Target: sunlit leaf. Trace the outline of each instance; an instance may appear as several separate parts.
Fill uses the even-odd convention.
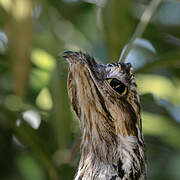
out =
[[[171,102],[172,104],[176,104],[176,105],[180,103],[180,94],[179,92],[180,90],[176,84],[171,81],[171,80],[166,77],[161,75],[162,76],[155,74],[137,74],[136,76],[136,80],[140,94],[151,93],[158,97],[158,98],[162,98],[167,100]]]
[[[30,76],[30,85],[35,91],[36,89],[36,91],[41,89],[42,88],[46,87],[50,81],[50,76],[51,74],[45,71],[35,68],[33,68],[31,73]]]
[[[47,88],[43,88],[38,95],[36,99],[36,103],[39,108],[46,110],[50,110],[52,108],[53,104],[51,96],[49,90]]]
[[[179,140],[180,132],[180,126],[177,126],[172,122],[167,119],[167,116],[166,118],[162,116],[144,112],[143,114],[142,112],[143,124],[143,129],[145,134],[153,135],[161,138],[161,140],[169,144],[173,147],[178,148],[176,149],[180,148]]]
[[[52,71],[55,66],[55,61],[54,57],[53,57],[48,53],[45,51],[41,49],[34,49],[32,52],[31,56],[32,62],[35,65],[41,69],[46,70],[50,72]]]

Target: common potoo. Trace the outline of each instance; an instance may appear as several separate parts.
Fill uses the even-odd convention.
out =
[[[144,149],[144,144],[140,111],[140,102],[137,87],[130,63],[115,63],[104,65],[96,62],[93,57],[81,52],[76,52],[66,51],[63,55],[69,63],[68,84],[68,92],[70,100],[79,119],[82,136],[81,147],[81,156],[78,169],[75,180],[144,180],[146,179],[146,167]]]

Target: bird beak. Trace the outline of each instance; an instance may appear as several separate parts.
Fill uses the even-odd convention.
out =
[[[94,59],[94,58],[89,56],[89,55],[86,54],[81,52],[65,51],[59,54],[59,56],[61,56],[65,58],[67,59],[65,60],[69,61],[67,62],[71,64],[78,63],[86,65],[90,68],[88,69],[93,69],[97,67],[98,65]]]
[[[64,51],[60,53],[59,52],[58,57],[62,57],[67,58],[68,56],[69,55],[74,53],[71,51]]]
[[[80,58],[80,53],[78,52],[69,51],[65,51],[61,53],[57,56],[61,56],[65,58],[69,61],[72,62],[74,60],[79,60],[80,59],[79,56]]]
[[[65,51],[61,53],[57,56],[64,57],[66,59],[69,64],[74,64],[78,62],[82,62],[82,58],[80,58],[80,53],[78,52],[69,51]]]

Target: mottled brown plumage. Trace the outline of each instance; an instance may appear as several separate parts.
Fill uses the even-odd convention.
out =
[[[120,63],[106,64],[108,65],[99,64],[90,56],[81,52],[77,52],[65,51],[64,56],[67,60],[69,64],[68,85],[68,94],[74,109],[79,119],[82,134],[81,153],[81,158],[75,180],[137,180],[146,180],[146,167],[144,151],[144,142],[142,133],[142,129],[140,111],[140,105],[139,96],[137,92],[137,88],[134,77],[131,71],[132,69],[130,64]]]

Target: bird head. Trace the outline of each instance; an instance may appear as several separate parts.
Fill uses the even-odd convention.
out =
[[[68,87],[68,91],[71,102],[78,116],[83,127],[89,125],[93,126],[93,123],[99,124],[103,122],[104,125],[109,121],[110,126],[114,128],[114,130],[111,129],[115,135],[120,134],[124,136],[129,135],[138,136],[138,127],[141,131],[141,120],[139,116],[140,110],[139,96],[137,92],[137,88],[132,70],[131,63],[113,63],[105,65],[97,63],[94,58],[84,53],[80,52],[65,51],[62,56],[67,59],[69,66]]]

